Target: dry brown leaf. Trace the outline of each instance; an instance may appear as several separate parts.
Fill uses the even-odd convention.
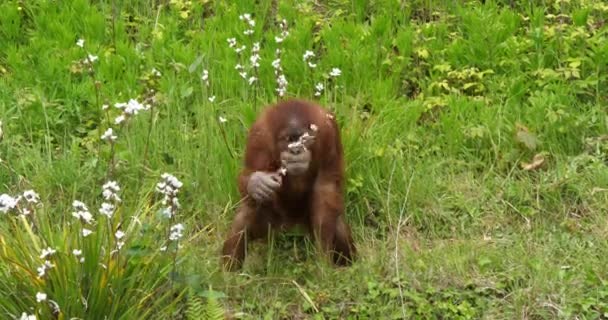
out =
[[[522,162],[521,165],[522,169],[527,171],[534,170],[539,168],[545,163],[545,159],[544,155],[539,153],[535,155],[531,163]]]

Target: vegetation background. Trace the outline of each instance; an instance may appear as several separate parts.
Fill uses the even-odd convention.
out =
[[[209,319],[214,318],[275,319],[598,319],[608,317],[608,113],[608,3],[590,0],[498,1],[373,0],[97,1],[6,1],[0,3],[0,116],[2,132],[0,161],[0,318],[79,319]],[[248,127],[264,106],[278,100],[278,79],[287,81],[285,97],[310,98],[335,111],[341,127],[347,162],[347,213],[361,255],[353,267],[337,269],[317,260],[310,243],[298,234],[276,235],[268,245],[254,244],[242,273],[225,274],[219,270],[219,249],[238,200],[236,181]],[[101,140],[108,127],[117,140]],[[163,204],[163,191],[172,205]]]

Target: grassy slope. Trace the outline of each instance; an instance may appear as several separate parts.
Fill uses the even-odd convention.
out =
[[[499,3],[448,5],[441,1],[372,1],[320,1],[318,6],[309,1],[280,1],[277,13],[289,22],[290,34],[283,47],[282,65],[289,83],[288,95],[313,99],[314,84],[324,80],[327,90],[318,101],[335,110],[342,128],[348,167],[348,218],[354,228],[362,257],[352,268],[336,270],[319,264],[299,238],[282,236],[272,246],[254,245],[243,276],[218,272],[218,250],[237,201],[236,180],[246,129],[262,106],[276,100],[272,62],[276,45],[272,1],[192,4],[180,0],[159,11],[143,2],[119,2],[113,14],[111,1],[42,1],[22,7],[11,0],[0,5],[0,106],[4,137],[0,148],[2,193],[34,188],[57,213],[67,212],[73,198],[96,198],[106,170],[107,148],[98,149],[98,138],[107,126],[100,104],[123,102],[151,87],[159,92],[151,133],[147,169],[142,166],[151,113],[141,115],[120,133],[118,178],[128,207],[138,207],[162,172],[171,172],[184,181],[181,218],[188,226],[180,270],[199,291],[211,286],[225,295],[224,307],[251,315],[337,318],[342,316],[381,317],[417,313],[430,317],[545,318],[580,316],[591,318],[608,311],[606,216],[608,197],[607,142],[598,138],[608,133],[607,100],[607,6],[590,0],[533,5],[517,0],[515,10]],[[225,39],[235,37],[250,48],[253,41],[243,36],[244,25],[237,16],[253,12],[257,23],[254,38],[262,43],[259,85],[249,87],[234,68],[238,58]],[[86,50],[100,57],[94,67],[100,90],[96,91],[91,77],[75,70],[72,63],[85,55],[74,43],[84,37]],[[526,171],[520,165],[541,153],[545,159],[541,169]],[[312,71],[301,61],[304,50],[315,50],[318,67]],[[335,66],[343,73],[333,82],[323,77]],[[206,88],[200,78],[203,69],[209,69],[211,86]],[[152,67],[163,73],[159,79],[151,75]],[[221,125],[219,115],[229,120]]]

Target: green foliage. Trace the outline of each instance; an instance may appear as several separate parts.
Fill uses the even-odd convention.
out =
[[[222,307],[214,295],[207,295],[204,301],[201,297],[195,295],[191,295],[188,299],[188,308],[186,313],[187,319],[192,320],[199,319],[220,320],[224,319],[224,311]]]
[[[608,94],[608,4],[592,0],[398,1],[388,0],[266,1],[29,1],[8,0],[0,4],[0,194],[16,196],[33,189],[41,196],[37,207],[24,201],[0,218],[0,318],[13,319],[24,312],[41,318],[132,319],[224,318],[224,314],[243,319],[423,318],[478,319],[482,318],[597,319],[608,316],[606,280],[608,273],[605,212],[608,208]],[[351,268],[334,269],[320,262],[310,241],[301,241],[301,233],[288,233],[265,245],[253,244],[243,273],[225,274],[219,270],[218,250],[238,202],[235,176],[239,173],[247,129],[263,106],[278,100],[274,61],[280,48],[280,65],[288,83],[285,95],[311,99],[334,111],[341,127],[346,159],[346,207],[361,257]],[[163,172],[171,172],[182,181],[179,214],[167,220],[156,186]],[[122,200],[111,220],[100,214],[102,185],[112,179],[120,183]],[[151,106],[118,125],[114,122],[124,111],[114,106],[132,99]],[[74,199],[86,202],[96,222],[90,225],[72,217]],[[37,277],[43,248],[55,248],[46,277]],[[179,243],[168,241],[171,227],[181,222],[185,227]],[[250,58],[255,42],[260,45],[259,69],[252,66]],[[114,144],[99,139],[109,127],[118,138]],[[282,42],[276,42],[284,18],[289,33]],[[125,232],[124,244],[117,252],[117,230]],[[47,293],[47,301],[36,302],[36,293]],[[239,17],[250,12],[254,27]],[[228,38],[235,38],[238,45],[229,47]],[[83,226],[94,232],[84,238]],[[315,55],[302,61],[308,49]]]

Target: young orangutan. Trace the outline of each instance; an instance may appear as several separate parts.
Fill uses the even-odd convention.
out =
[[[266,236],[268,230],[288,228],[297,224],[305,227],[311,233],[322,250],[331,256],[333,262],[339,265],[345,265],[351,262],[356,252],[350,229],[344,218],[344,201],[343,197],[344,175],[343,149],[338,126],[333,116],[323,108],[311,102],[299,100],[287,100],[267,108],[250,128],[244,158],[244,166],[238,178],[239,190],[242,200],[224,244],[222,261],[225,268],[229,270],[238,270],[242,265],[245,258],[246,243]]]

